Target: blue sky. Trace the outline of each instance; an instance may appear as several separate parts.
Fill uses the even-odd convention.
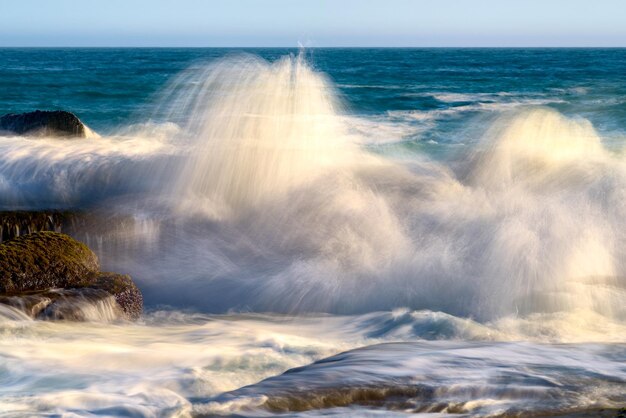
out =
[[[220,1],[176,0],[0,0],[0,46],[298,46],[426,46],[626,46],[626,0],[621,0],[412,0],[263,0],[226,0]]]

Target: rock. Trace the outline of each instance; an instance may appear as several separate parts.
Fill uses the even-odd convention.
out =
[[[100,321],[110,321],[122,318],[129,318],[116,302],[113,296],[103,290],[87,288],[63,289],[58,289],[11,296],[0,296],[0,303],[12,307],[33,319],[85,321],[89,320]]]
[[[140,291],[129,276],[114,273],[100,272],[97,256],[85,245],[64,234],[52,232],[40,232],[19,237],[0,244],[0,304],[8,305],[36,319],[91,320],[112,320],[120,318],[132,320],[139,318],[143,309],[143,299]]]
[[[111,214],[105,211],[93,211],[88,212],[78,209],[42,209],[38,210],[0,210],[0,243],[24,235],[45,231],[61,232],[88,242],[94,239],[101,239],[115,233],[115,229],[133,229],[138,221],[134,216],[115,214]]]
[[[0,118],[0,131],[5,131],[19,135],[67,137],[86,137],[88,130],[78,117],[72,113],[64,111],[43,111],[37,110],[32,112],[17,114],[6,114]]]
[[[122,310],[128,319],[135,320],[139,318],[143,310],[143,298],[140,291],[129,276],[115,273],[100,273],[95,282],[90,285],[90,288],[105,291],[114,297],[118,305]]]
[[[64,224],[74,222],[77,217],[76,213],[68,211],[50,210],[42,210],[38,211],[0,211],[0,243],[20,236],[45,231],[62,232]]]
[[[57,290],[46,293],[44,297],[51,297],[52,301],[43,310],[39,311],[35,317],[36,319],[55,320],[84,321],[111,321],[123,318],[130,319],[116,302],[113,296],[102,290],[87,287],[87,288]]]
[[[53,288],[84,287],[94,281],[99,272],[99,263],[96,255],[85,245],[64,234],[52,232],[40,232],[19,237],[0,244],[0,293],[11,294],[28,291],[43,290]]]

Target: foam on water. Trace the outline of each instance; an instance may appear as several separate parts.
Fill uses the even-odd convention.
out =
[[[159,156],[176,154],[176,150],[166,143],[172,131],[168,125],[164,125],[158,129],[128,129],[120,135],[99,138],[75,139],[8,137],[0,137],[0,207],[10,210],[18,208],[38,209],[87,207],[107,199],[135,191],[144,192],[151,185],[159,182],[159,171],[151,170],[155,161],[159,161]]]
[[[101,416],[137,416],[207,414],[258,416],[279,409],[297,411],[320,408],[316,416],[331,407],[377,408],[424,411],[472,412],[481,415],[495,412],[533,410],[546,412],[585,411],[595,408],[614,408],[624,401],[623,345],[601,343],[587,344],[545,344],[553,338],[536,333],[514,334],[508,324],[483,324],[437,312],[400,310],[353,316],[291,316],[248,314],[210,316],[168,311],[151,312],[138,323],[88,323],[33,321],[26,318],[0,322],[0,398],[6,414],[93,414]],[[280,373],[344,351],[348,352],[314,365]],[[391,340],[403,344],[377,345]],[[518,343],[519,337],[531,341]],[[596,329],[599,336],[605,329]]]

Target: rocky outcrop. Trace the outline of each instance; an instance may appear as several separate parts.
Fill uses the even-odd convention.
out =
[[[45,231],[61,232],[66,229],[67,225],[75,222],[80,217],[76,212],[52,210],[42,210],[38,211],[0,211],[0,243],[24,235]]]
[[[139,318],[143,310],[143,296],[138,288],[132,280],[130,276],[114,273],[101,273],[92,284],[88,287],[94,289],[105,292],[113,296],[117,304],[123,311],[128,319],[134,320]]]
[[[66,235],[52,232],[43,232],[27,235],[8,241],[0,245],[0,293],[9,294],[54,288],[82,287],[91,283],[99,273],[99,263],[95,254],[85,245]]]
[[[35,136],[76,137],[86,137],[88,130],[78,117],[72,113],[64,111],[43,111],[37,110],[33,112],[14,114],[6,114],[0,118],[0,132],[4,131],[13,134]]]
[[[90,319],[89,313],[98,308],[108,319],[116,314],[127,319],[138,319],[144,306],[141,293],[128,275],[101,272],[97,256],[85,245],[64,234],[52,232],[40,232],[19,237],[0,244],[0,303],[14,307],[34,318],[83,320]]]
[[[72,236],[82,241],[89,242],[95,237],[102,237],[110,234],[113,230],[121,228],[131,229],[135,228],[137,221],[136,217],[126,215],[112,214],[102,211],[93,211],[87,212],[76,209],[61,210],[49,209],[40,209],[38,210],[0,210],[0,243],[15,238],[25,235],[44,231],[61,232]]]

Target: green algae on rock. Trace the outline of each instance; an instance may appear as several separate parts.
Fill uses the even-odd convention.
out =
[[[88,287],[90,288],[105,291],[114,297],[117,303],[124,312],[127,318],[133,320],[138,319],[142,312],[143,308],[143,298],[141,293],[129,275],[118,274],[116,273],[102,272],[97,277],[93,283]]]
[[[77,241],[66,235],[53,232],[40,232],[15,238],[0,244],[0,293],[13,293],[54,288],[79,287],[86,286],[93,281],[99,272],[99,263],[96,255],[84,244]]]
[[[11,306],[36,319],[59,319],[86,320],[90,319],[87,309],[89,306],[109,309],[109,319],[114,316],[134,320],[140,316],[143,308],[143,299],[140,291],[129,276],[115,273],[101,272],[97,256],[85,245],[64,234],[53,232],[39,232],[18,237],[0,244],[0,303]]]

